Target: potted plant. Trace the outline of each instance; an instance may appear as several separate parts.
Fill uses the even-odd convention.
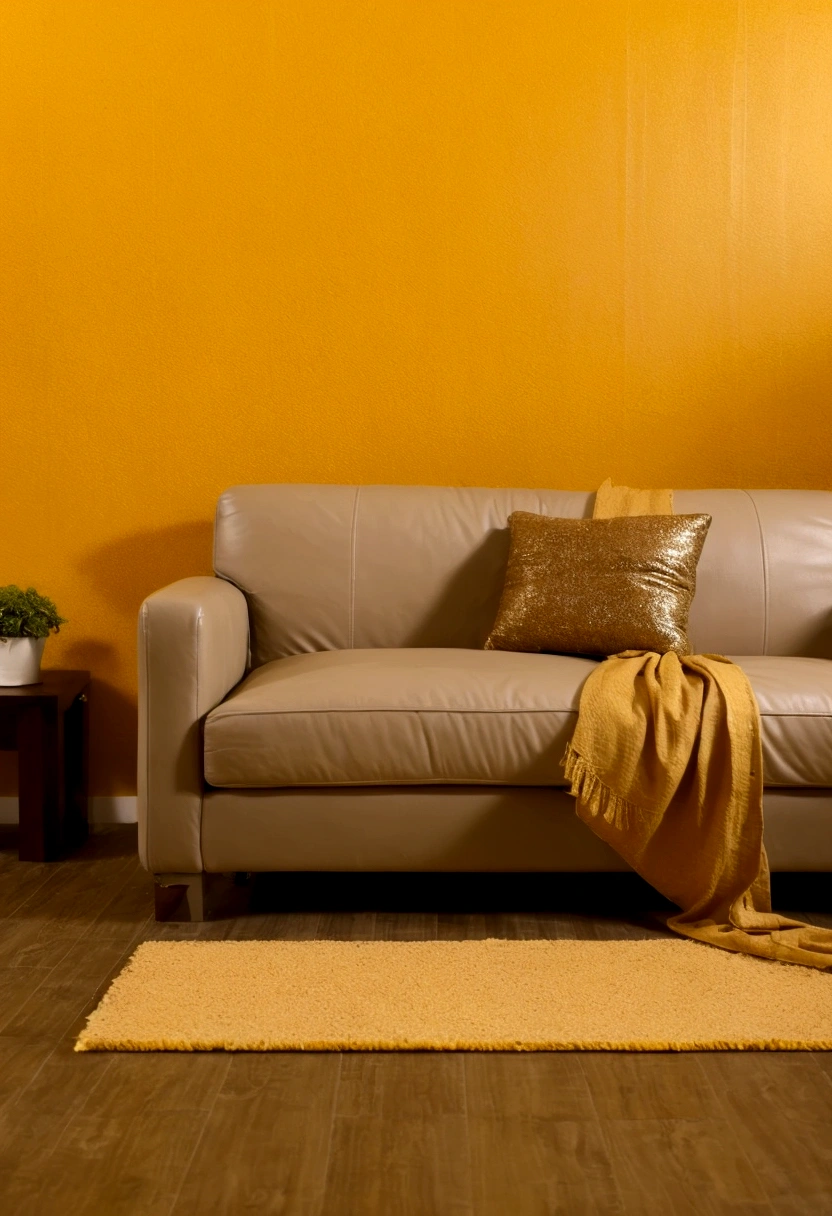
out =
[[[51,631],[58,632],[60,625],[67,623],[58,613],[55,605],[49,598],[42,596],[33,588],[23,589],[14,585],[0,587],[0,686],[16,686],[38,683],[40,679],[40,664],[44,645]]]

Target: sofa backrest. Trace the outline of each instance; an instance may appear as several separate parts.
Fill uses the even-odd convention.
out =
[[[253,666],[287,655],[321,650],[388,647],[481,647],[496,615],[508,553],[508,515],[519,509],[556,516],[590,517],[594,493],[512,489],[277,484],[236,486],[223,493],[217,508],[214,571],[243,589],[250,606]],[[832,657],[832,492],[789,490],[700,490],[674,492],[676,513],[707,513],[714,517],[699,564],[697,589],[690,620],[690,637],[695,651],[736,655],[798,655]]]

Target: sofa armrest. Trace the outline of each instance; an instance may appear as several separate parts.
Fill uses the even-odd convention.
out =
[[[249,626],[247,602],[242,592],[231,583],[215,577],[188,577],[150,595],[140,608],[138,632],[139,704],[138,796],[139,848],[142,865],[154,872],[197,873],[203,869],[200,842],[203,789],[202,720],[244,676],[248,662]]]

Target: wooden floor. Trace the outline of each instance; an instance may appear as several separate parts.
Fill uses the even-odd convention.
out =
[[[664,933],[654,912],[662,902],[635,880],[586,878],[555,886],[556,879],[294,876],[290,881],[264,877],[247,887],[221,886],[217,919],[201,925],[157,925],[151,917],[152,886],[136,861],[134,828],[98,832],[83,850],[62,864],[19,863],[10,831],[0,841],[0,1211],[22,1216],[218,1216],[253,1212],[289,1216],[611,1216],[620,1212],[638,1216],[832,1216],[832,1059],[826,1053],[542,1053],[72,1054],[73,1039],[110,980],[140,941],[158,938],[304,938],[641,937]],[[803,883],[775,892],[783,912],[786,898],[812,904],[813,889]],[[832,916],[816,911],[805,918],[832,926]]]

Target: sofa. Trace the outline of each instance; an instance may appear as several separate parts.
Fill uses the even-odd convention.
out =
[[[483,645],[496,615],[508,553],[508,517],[515,509],[571,518],[592,516],[593,493],[514,489],[279,484],[233,486],[219,500],[215,522],[214,577],[188,577],[148,596],[139,616],[139,838],[142,863],[156,876],[157,914],[202,919],[206,874],[266,871],[626,871],[627,865],[577,818],[559,765],[576,720],[581,688],[595,661],[584,657],[485,650]],[[674,493],[676,513],[709,513],[713,519],[699,565],[689,629],[694,652],[728,654],[746,670],[760,706],[764,757],[765,841],[772,871],[830,871],[832,858],[832,492],[699,490]]]

